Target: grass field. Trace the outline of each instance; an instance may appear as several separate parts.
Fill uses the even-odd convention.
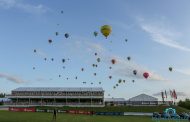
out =
[[[79,107],[81,108],[73,107],[59,107],[56,109],[67,110],[86,110],[98,112],[163,112],[163,109],[164,111],[167,107],[168,109],[168,106],[129,106],[113,107],[109,107],[111,106],[107,107],[93,108],[85,108]],[[172,106],[170,107],[175,108],[178,113],[185,112],[189,112],[190,110],[176,106]],[[38,107],[36,108],[45,109],[54,109],[54,107]]]
[[[152,117],[132,116],[108,116],[88,115],[81,115],[67,114],[59,113],[56,122],[153,122],[151,118]],[[0,111],[0,122],[52,122],[52,113],[37,113],[23,112],[15,112],[3,111],[4,110]],[[153,112],[158,111],[156,112],[161,112],[167,107],[163,106],[146,107],[140,106],[136,107],[132,106],[125,106],[121,107],[113,107],[93,108],[86,108],[66,107],[60,107],[56,109],[67,110],[92,110],[98,112],[104,111],[105,113],[106,111],[113,112]],[[188,112],[189,110],[179,107],[173,106],[174,109],[175,107],[178,113],[184,112]],[[36,108],[45,109],[54,109],[54,107],[38,107]],[[174,122],[176,121],[172,121],[163,120],[159,122]],[[184,122],[186,121],[182,121],[180,122]]]
[[[56,122],[153,122],[151,118],[151,117],[133,116],[104,116],[86,115],[81,115],[63,114],[58,114]],[[52,122],[52,114],[50,113],[39,113],[21,112],[14,112],[4,111],[0,111],[0,122]],[[162,120],[164,121],[159,121],[162,122],[176,122],[174,121]],[[184,122],[186,121],[182,121],[180,122]]]

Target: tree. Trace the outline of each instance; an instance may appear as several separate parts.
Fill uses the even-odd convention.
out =
[[[185,99],[184,101],[180,100],[178,103],[178,106],[185,108],[190,109],[190,99]]]

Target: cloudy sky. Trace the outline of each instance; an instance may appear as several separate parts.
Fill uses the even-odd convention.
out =
[[[164,0],[156,1],[148,0],[140,2],[136,0],[103,0],[98,0],[94,1],[84,0],[79,1],[73,0],[58,0],[54,1],[36,0],[0,0],[0,79],[0,92],[10,93],[12,89],[23,86],[34,87],[103,87],[105,91],[105,96],[120,97],[129,98],[142,93],[153,95],[160,97],[158,93],[165,90],[174,89],[179,93],[179,98],[183,99],[190,96],[190,92],[189,88],[190,84],[190,45],[189,41],[190,37],[190,13],[189,0]],[[112,34],[106,39],[101,34],[100,27],[106,24],[112,26]],[[113,86],[117,83],[119,79],[126,80],[126,83],[121,83],[114,91]],[[147,80],[143,76],[143,72],[148,72],[150,76]],[[97,37],[94,37],[93,32],[95,31],[99,32]],[[69,33],[69,39],[64,37],[64,33]],[[111,64],[111,59],[115,59],[117,64]],[[173,67],[173,72],[168,71],[168,67]],[[137,76],[133,75],[133,70],[137,70]],[[93,63],[98,64],[97,68],[92,67]],[[47,39],[52,39],[53,41],[50,45]],[[63,58],[67,59],[65,63],[61,63]],[[102,59],[100,63],[95,60],[98,58]],[[126,60],[128,56],[132,57],[130,61]],[[54,35],[56,31],[60,34],[58,36]],[[99,54],[96,57],[94,54],[95,52]],[[84,68],[84,72],[81,72],[81,68]],[[36,54],[32,51],[36,49]],[[110,81],[109,76],[113,76]],[[88,82],[84,85],[82,82]],[[92,75],[97,72],[96,76]],[[47,57],[47,61],[43,60]],[[54,61],[50,60],[54,57]],[[110,65],[113,69],[109,69]],[[74,79],[77,75],[78,79]],[[135,83],[131,82],[135,79]]]

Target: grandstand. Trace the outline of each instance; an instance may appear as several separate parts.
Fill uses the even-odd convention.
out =
[[[7,95],[7,98],[11,99],[11,102],[7,102],[6,104],[10,106],[63,106],[82,107],[103,107],[104,105],[104,91],[103,89],[98,87],[88,88],[81,88],[83,87],[76,88],[72,87],[68,88],[60,87],[21,87],[14,90],[12,90],[11,95]]]

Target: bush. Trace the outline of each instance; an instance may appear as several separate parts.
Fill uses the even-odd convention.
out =
[[[3,105],[3,102],[0,102],[0,105]]]
[[[181,101],[181,99],[178,103],[178,106],[185,108],[190,109],[190,99],[186,99],[185,101]]]

